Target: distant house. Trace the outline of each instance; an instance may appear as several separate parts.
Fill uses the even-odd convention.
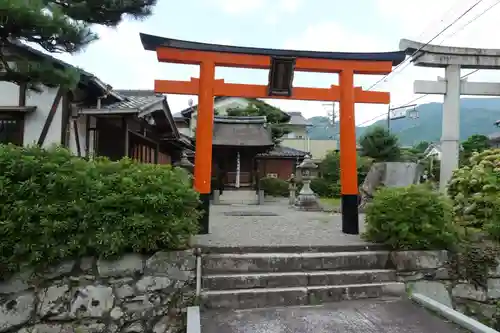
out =
[[[80,73],[80,79],[76,87],[69,91],[62,87],[52,87],[42,86],[38,92],[28,90],[25,85],[19,85],[9,82],[0,82],[0,143],[12,143],[18,145],[38,144],[44,148],[55,144],[67,147],[77,156],[88,157],[95,155],[106,156],[113,160],[127,156],[148,163],[171,163],[180,157],[182,150],[193,148],[188,140],[183,140],[177,129],[164,96],[156,96],[152,91],[116,91],[93,75],[23,44],[18,44],[9,49],[10,54],[18,53],[35,60],[49,61],[61,69],[70,68]]]
[[[432,157],[436,158],[437,160],[441,160],[442,153],[441,146],[440,144],[436,143],[431,143],[426,149],[423,154],[423,157],[424,159]]]

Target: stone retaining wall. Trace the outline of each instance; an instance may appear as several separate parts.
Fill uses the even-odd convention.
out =
[[[396,267],[399,279],[405,282],[410,292],[422,294],[456,310],[466,315],[473,317],[482,322],[488,325],[492,325],[492,319],[500,315],[500,264],[496,269],[490,270],[485,287],[477,287],[473,284],[457,280],[453,278],[453,271],[449,268],[450,256],[447,251],[402,251],[391,253],[392,262]]]
[[[177,332],[184,327],[184,316],[182,312],[194,302],[195,288],[195,255],[190,251],[158,252],[150,256],[130,254],[113,261],[100,260],[89,258],[63,263],[42,273],[23,272],[13,277],[8,281],[0,281],[0,332],[39,333],[98,333],[102,332],[117,333],[152,332],[156,333]]]

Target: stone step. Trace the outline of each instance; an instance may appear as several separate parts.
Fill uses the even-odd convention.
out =
[[[208,275],[203,277],[203,288],[210,290],[221,290],[240,289],[298,287],[310,286],[339,285],[364,284],[368,283],[396,281],[396,270],[378,269],[372,270],[336,271],[289,272],[281,273],[228,274]]]
[[[348,300],[383,297],[388,296],[401,296],[405,294],[405,288],[404,283],[394,282],[387,282],[383,283],[358,284],[348,285],[338,285],[280,288],[267,288],[245,289],[214,291],[204,291],[201,295],[202,305],[208,309],[233,309],[260,308],[282,306],[311,305]]]
[[[340,245],[317,245],[319,246],[287,245],[261,246],[228,246],[208,245],[201,243],[200,244],[194,243],[193,246],[201,249],[202,253],[207,254],[217,254],[250,253],[298,253],[321,252],[344,252],[367,251],[385,251],[389,250],[384,244],[371,244],[370,243],[364,244]]]
[[[253,253],[231,254],[208,254],[204,255],[202,265],[203,275],[214,274],[249,273],[276,272],[283,272],[341,270],[358,270],[381,269],[389,269],[388,264],[389,251],[360,251],[358,252],[337,252],[283,253]]]

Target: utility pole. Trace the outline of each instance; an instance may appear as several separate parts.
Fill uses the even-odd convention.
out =
[[[336,130],[336,119],[337,115],[336,112],[335,103],[333,102],[331,103],[324,103],[323,106],[326,107],[331,107],[331,110],[327,112],[329,113],[327,115],[330,121],[330,123],[334,132],[334,136],[333,139],[336,139],[337,135]]]

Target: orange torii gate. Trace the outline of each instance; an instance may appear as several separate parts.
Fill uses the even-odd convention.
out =
[[[208,233],[209,225],[209,200],[211,181],[212,153],[212,138],[215,96],[321,101],[340,101],[340,152],[342,215],[342,231],[348,234],[358,234],[358,196],[356,140],[354,110],[354,103],[373,103],[388,104],[391,96],[386,92],[365,91],[353,85],[354,74],[384,75],[392,72],[392,67],[401,63],[405,57],[404,52],[368,53],[349,53],[302,51],[241,47],[183,41],[140,33],[140,37],[145,50],[156,51],[158,60],[162,62],[196,65],[200,66],[200,79],[193,78],[189,81],[155,80],[155,92],[162,93],[195,95],[199,96],[194,178],[194,187],[200,194],[203,212],[201,220],[201,233]],[[257,69],[269,69],[269,85],[258,85],[226,83],[223,79],[215,79],[215,66]],[[339,86],[333,85],[329,88],[292,87],[294,71],[332,73],[339,73]]]

